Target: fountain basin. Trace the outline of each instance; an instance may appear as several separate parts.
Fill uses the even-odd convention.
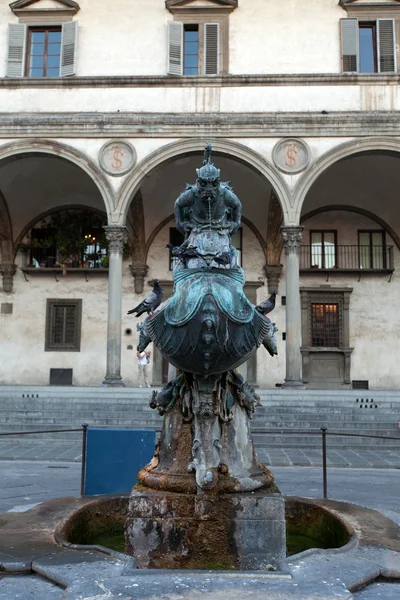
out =
[[[354,531],[350,523],[333,511],[308,499],[286,497],[285,502],[286,534],[286,556],[292,556],[313,548],[317,549],[342,548],[354,540]],[[67,544],[80,545],[80,547],[97,545],[123,552],[125,548],[125,524],[128,513],[129,496],[94,499],[69,516],[57,530],[57,540]],[[192,561],[187,565],[188,569],[199,569],[228,570],[233,567],[223,560],[216,560],[212,554],[206,564],[194,565]],[[165,568],[171,568],[184,569],[184,560],[172,567],[169,560]],[[163,568],[159,563],[152,568]]]

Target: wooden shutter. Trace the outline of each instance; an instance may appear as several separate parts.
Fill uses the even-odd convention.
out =
[[[395,24],[393,19],[377,19],[377,37],[378,59],[378,68],[379,72],[396,72],[396,55],[395,32]]]
[[[9,24],[8,51],[7,57],[6,76],[9,77],[23,77],[25,74],[27,27],[25,24]]]
[[[76,74],[76,59],[77,47],[78,25],[78,21],[70,21],[62,25],[61,57],[60,76],[68,76]]]
[[[167,73],[173,75],[183,75],[183,23],[172,21],[168,21],[168,60]]]
[[[341,43],[342,65],[342,72],[357,72],[359,69],[359,34],[358,19],[341,19]]]
[[[213,23],[206,23],[204,26],[204,75],[215,75],[219,74],[220,35],[219,30],[219,24]]]

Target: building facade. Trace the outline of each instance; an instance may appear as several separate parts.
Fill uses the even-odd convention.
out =
[[[243,225],[233,241],[247,275],[246,294],[256,304],[278,289],[278,301],[273,317],[278,327],[279,355],[272,360],[263,348],[242,369],[250,381],[267,388],[282,384],[289,387],[399,389],[400,374],[397,368],[400,324],[398,268],[400,264],[400,119],[399,73],[400,5],[397,0],[135,0],[20,0],[0,2],[0,350],[0,385],[71,383],[78,385],[136,385],[136,321],[125,313],[148,293],[154,276],[163,282],[165,297],[172,291],[171,258],[165,244],[181,242],[174,226],[173,204],[187,182],[194,182],[206,140],[212,142],[214,161],[243,203]],[[152,381],[156,386],[168,378],[168,366],[153,348]]]

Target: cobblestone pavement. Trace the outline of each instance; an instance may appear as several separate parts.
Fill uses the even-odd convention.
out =
[[[72,443],[60,443],[53,440],[33,440],[11,441],[0,438],[0,460],[21,460],[60,461],[77,462],[81,461],[81,443],[76,441]],[[398,451],[382,449],[376,446],[369,450],[357,449],[343,449],[329,448],[328,442],[327,453],[328,466],[335,467],[374,468],[400,468],[400,443]],[[313,448],[274,448],[257,450],[259,458],[267,465],[276,466],[322,466],[322,449],[317,446]]]

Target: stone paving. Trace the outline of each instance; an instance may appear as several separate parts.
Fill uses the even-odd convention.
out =
[[[75,441],[71,443],[51,440],[35,440],[23,438],[17,441],[0,438],[0,460],[49,460],[75,462],[81,461],[82,446],[80,442]],[[343,449],[329,448],[328,440],[327,451],[327,457],[328,465],[332,467],[375,468],[400,468],[400,443],[398,451],[382,449],[377,446],[370,450],[354,449]],[[273,466],[322,466],[322,449],[317,446],[313,448],[276,448],[266,449],[262,448],[258,450],[259,457],[265,464]],[[257,442],[255,438],[255,446],[257,451]]]
[[[400,585],[397,581],[377,580],[360,590],[358,585],[380,574],[396,574],[400,578],[400,554],[392,550],[371,550],[366,546],[364,549],[355,549],[337,560],[331,551],[288,563],[292,578],[270,579],[254,578],[256,583],[229,577],[219,578],[206,573],[195,580],[191,575],[171,573],[167,581],[153,573],[149,574],[128,572],[125,565],[117,560],[105,561],[96,555],[86,561],[88,576],[83,565],[78,572],[72,555],[63,552],[63,558],[57,554],[35,560],[36,576],[27,575],[0,578],[0,600],[141,600],[147,598],[162,600],[199,600],[206,595],[214,600],[238,599],[245,600],[324,600],[400,600]],[[80,464],[76,462],[52,462],[47,461],[1,461],[0,512],[20,513],[49,498],[78,495],[80,484]],[[331,499],[356,503],[371,509],[376,509],[400,526],[400,509],[399,505],[400,471],[392,469],[338,468],[331,467],[328,472],[328,492]],[[292,467],[274,468],[277,483],[284,494],[317,498],[322,496],[322,476],[320,467]],[[4,549],[0,549],[0,563],[8,560]],[[352,594],[345,590],[343,582],[351,586]],[[386,541],[385,533],[378,528],[383,541]],[[52,584],[39,575],[51,577]],[[70,583],[67,591],[61,588]],[[398,544],[399,534],[393,543]]]

